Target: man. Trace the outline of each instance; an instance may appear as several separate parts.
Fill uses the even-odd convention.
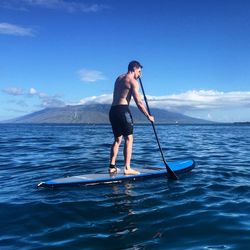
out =
[[[140,111],[147,117],[149,121],[154,122],[154,117],[149,114],[147,110],[142,101],[141,97],[139,93],[139,85],[137,80],[141,75],[142,65],[137,61],[131,61],[128,66],[128,72],[125,74],[119,76],[116,80],[114,88],[112,105],[109,114],[109,118],[111,123],[114,136],[114,142],[111,147],[110,162],[109,172],[112,174],[117,172],[116,160],[120,145],[124,136],[125,141],[124,148],[124,174],[127,175],[139,174],[139,172],[131,168],[130,164],[131,160],[132,153],[133,137],[133,121],[132,116],[129,109],[129,105],[132,95],[135,102]]]

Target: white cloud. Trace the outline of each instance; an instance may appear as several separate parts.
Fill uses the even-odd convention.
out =
[[[223,92],[212,90],[193,90],[182,93],[162,96],[146,96],[150,107],[165,109],[170,111],[188,115],[194,117],[202,119],[211,120],[220,122],[224,122],[241,121],[250,120],[250,92],[243,92],[238,91],[230,92]],[[80,100],[79,104],[112,104],[112,94],[106,94],[104,95],[87,97]],[[132,99],[131,105],[135,105]]]
[[[37,91],[35,88],[30,88],[30,91],[29,89],[28,95],[32,96],[36,96],[42,99],[44,98],[48,98],[49,96],[45,93]]]
[[[105,80],[106,78],[101,71],[94,70],[90,69],[82,69],[78,71],[79,77],[80,75],[80,80],[86,82],[95,82],[99,80]]]
[[[44,96],[46,97],[41,97],[42,102],[41,106],[45,108],[48,107],[61,107],[65,106],[65,102],[59,99],[55,96]]]
[[[80,105],[79,104],[81,105],[90,104],[110,104],[112,103],[112,99],[113,95],[111,94],[102,94],[104,95],[96,96],[88,97],[81,99],[79,103],[76,104]]]
[[[8,88],[1,90],[5,93],[14,96],[33,97],[37,97],[40,99],[41,103],[40,107],[60,107],[65,106],[65,102],[61,100],[58,96],[59,95],[49,96],[48,94],[41,92],[38,91],[34,88],[33,87],[31,88],[27,91],[23,91],[22,89],[14,87],[10,88]],[[23,101],[22,101],[23,103],[25,102]],[[17,101],[16,104],[18,104]],[[26,102],[25,104],[27,105]],[[22,106],[24,106],[23,104]]]
[[[37,90],[33,88],[30,88],[29,93],[31,95],[36,95],[37,94]]]
[[[21,26],[16,25],[8,23],[0,23],[0,34],[12,35],[19,36],[32,36],[34,35],[34,31],[33,30],[29,28],[25,28]]]
[[[11,87],[10,88],[6,88],[2,90],[3,92],[10,95],[17,96],[23,95],[24,92],[23,91],[21,88]]]
[[[65,105],[64,101],[60,100],[57,95],[51,96],[45,93],[37,91],[35,88],[30,88],[29,93],[27,93],[31,96],[37,96],[41,101],[41,106],[44,107],[60,107],[65,106]]]
[[[62,10],[70,13],[77,12],[82,12],[86,13],[93,12],[98,12],[108,8],[106,5],[94,3],[89,3],[89,4],[78,1],[53,0],[2,0],[1,4],[0,2],[0,7],[16,10],[28,11],[29,9],[34,8],[42,8],[47,9]]]
[[[149,103],[150,107],[166,109],[179,112],[184,113],[188,111],[201,110],[225,109],[245,107],[250,107],[250,92],[221,92],[213,90],[193,90],[182,93],[163,96],[151,96],[147,95],[147,99]],[[106,103],[111,103],[113,95],[111,94],[106,94],[104,95],[87,97],[80,100],[79,104]],[[212,115],[208,113],[208,118]]]
[[[214,90],[191,90],[183,93],[161,96],[147,96],[150,107],[160,108],[203,119],[218,121],[226,121],[230,122],[235,121],[241,121],[250,120],[250,92],[248,91],[244,92],[242,91],[222,92]],[[27,91],[14,87],[1,90],[5,93],[14,96],[18,96],[38,98],[40,101],[40,107],[61,107],[66,105],[61,96],[51,96],[45,93],[39,91],[35,88],[31,88]],[[107,104],[111,105],[113,96],[113,94],[102,94],[104,95],[86,97],[81,99],[78,103],[66,103],[69,105],[102,104]],[[132,100],[130,105],[136,105]],[[18,106],[24,106],[23,104]]]
[[[232,92],[221,92],[213,90],[193,90],[182,93],[164,96],[149,96],[148,99],[152,106],[156,107],[172,109],[177,111],[182,112],[189,110],[216,109],[225,108],[240,107],[244,106],[245,107],[250,106],[250,92],[242,92],[238,91]]]

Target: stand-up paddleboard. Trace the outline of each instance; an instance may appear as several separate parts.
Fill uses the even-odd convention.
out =
[[[164,163],[159,164],[151,167],[135,168],[140,171],[140,174],[134,175],[124,175],[122,169],[121,172],[116,174],[102,173],[90,174],[74,176],[62,178],[54,179],[39,183],[38,186],[39,188],[42,187],[54,188],[64,186],[79,186],[90,185],[105,184],[118,183],[126,181],[132,181],[151,178],[163,176],[167,176],[167,172]],[[195,166],[195,161],[191,159],[181,160],[168,163],[169,167],[177,174],[185,173],[191,171]]]

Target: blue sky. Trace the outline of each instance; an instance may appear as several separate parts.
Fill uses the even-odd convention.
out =
[[[236,0],[157,0],[153,1],[111,0],[88,0],[84,1],[70,0],[0,0],[0,121],[16,117],[49,107],[90,103],[110,103],[115,79],[120,74],[126,72],[128,62],[134,59],[138,60],[144,65],[142,78],[150,106],[162,108],[199,118],[225,122],[242,121],[250,121],[250,15],[250,1]]]

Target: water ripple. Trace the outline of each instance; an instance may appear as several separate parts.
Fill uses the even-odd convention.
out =
[[[250,126],[222,125],[179,126],[165,125],[156,126],[166,158],[171,160],[193,157],[199,164],[194,170],[177,181],[170,181],[165,178],[148,179],[143,182],[128,182],[124,184],[52,190],[38,190],[35,185],[43,180],[57,177],[106,171],[112,137],[110,126],[72,125],[2,125],[0,127],[0,218],[1,222],[0,235],[0,249],[133,249],[248,249],[250,242],[250,222],[249,218],[250,194],[249,172],[250,166],[249,147],[250,143]],[[135,138],[133,160],[133,166],[156,164],[162,160],[150,126],[136,125],[135,130]],[[123,165],[122,149],[118,156],[119,167]]]

